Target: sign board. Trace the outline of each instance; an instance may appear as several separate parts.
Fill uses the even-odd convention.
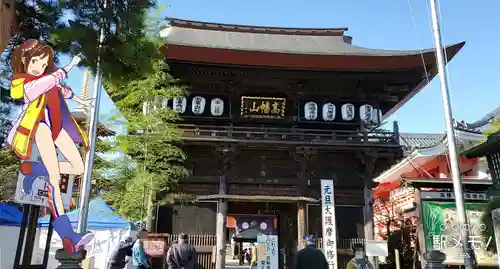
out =
[[[323,245],[324,253],[329,265],[329,269],[337,269],[337,252],[336,223],[335,212],[334,191],[334,187],[333,180],[323,179],[321,181],[321,194],[322,200],[321,204],[322,214],[323,238]]]
[[[145,251],[149,256],[154,257],[160,257],[164,256],[165,252],[165,241],[161,239],[145,239],[144,242],[144,247]]]
[[[257,236],[257,247],[256,245],[257,253],[257,268],[260,269],[268,269],[267,266],[267,255],[268,257],[267,250],[267,236],[265,235],[261,235]]]
[[[48,200],[48,195],[49,181],[48,177],[38,177],[33,181],[32,188],[29,194],[24,193],[23,188],[24,175],[19,172],[16,188],[14,199],[15,199],[16,203],[23,204],[28,204],[41,206],[45,207],[49,207]],[[75,177],[76,176],[70,175],[66,175],[62,174],[60,182],[60,188],[63,204],[65,209],[69,211],[71,202]],[[41,160],[39,157],[38,152],[35,145],[29,160],[27,161],[34,162],[40,162]],[[65,161],[65,159],[58,149],[57,152],[59,161]]]
[[[495,238],[486,238],[481,234],[486,228],[481,220],[483,213],[484,203],[466,203],[465,206],[467,217],[470,224],[466,227],[459,227],[455,202],[446,202],[422,201],[422,218],[424,229],[426,246],[427,250],[438,250],[446,254],[445,264],[461,265],[468,254],[464,253],[462,247],[462,229],[467,229],[470,237],[464,240],[468,240],[475,253],[478,265],[485,266],[497,266],[497,260],[496,255],[487,250]]]
[[[266,254],[267,261],[266,259],[267,268],[265,269],[279,269],[279,256],[278,252],[279,248],[278,241],[278,236],[276,235],[269,235],[268,237],[267,235],[266,246]]]
[[[421,199],[424,200],[455,200],[455,196],[453,192],[442,191],[436,192],[422,191],[421,194]],[[464,195],[464,199],[467,200],[476,200],[489,201],[489,196],[485,193],[465,192]]]
[[[285,115],[286,103],[286,98],[266,97],[261,97],[241,96],[241,116],[246,118],[269,119],[283,119]]]
[[[389,255],[388,250],[388,246],[387,241],[383,240],[366,240],[365,246],[366,256],[371,257],[385,257]]]

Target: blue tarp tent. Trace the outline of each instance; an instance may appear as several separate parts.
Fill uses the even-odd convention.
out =
[[[0,203],[0,225],[14,226],[18,226],[21,224],[22,220],[22,213],[16,205],[6,204],[2,203],[1,205]]]
[[[89,230],[110,229],[120,229],[129,228],[135,231],[135,225],[119,216],[114,211],[104,200],[100,199],[96,199],[91,201],[89,205],[88,222],[87,226]],[[80,209],[72,211],[67,214],[71,222],[73,227],[76,228],[79,216]],[[43,227],[48,227],[50,221],[49,216],[39,219],[39,224]]]

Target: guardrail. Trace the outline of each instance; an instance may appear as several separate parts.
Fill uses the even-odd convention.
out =
[[[399,146],[399,136],[398,132],[381,131],[363,132],[343,130],[302,129],[296,128],[256,127],[232,126],[195,125],[189,124],[178,124],[179,128],[183,131],[183,139],[186,141],[212,141],[249,143],[270,143],[317,144],[348,144],[381,145],[388,145]]]

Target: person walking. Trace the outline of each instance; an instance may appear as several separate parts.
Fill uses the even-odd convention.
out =
[[[313,235],[309,235],[304,237],[305,243],[306,243],[306,247],[297,252],[294,265],[294,269],[329,269],[328,263],[325,256],[322,251],[315,247],[315,239]]]
[[[111,257],[108,263],[108,269],[123,269],[127,266],[128,261],[132,256],[132,250],[134,243],[134,242],[131,237],[127,237],[124,241],[120,243],[119,247],[111,254]]]
[[[360,244],[356,244],[353,246],[354,258],[347,264],[346,269],[374,269],[374,267],[367,257],[366,255],[364,246]]]
[[[145,252],[144,246],[144,242],[143,240],[147,238],[148,231],[145,229],[141,229],[138,233],[138,238],[135,242],[132,249],[132,262],[135,269],[148,269],[151,267],[149,261],[149,260]]]
[[[167,253],[167,264],[169,269],[194,269],[197,262],[197,254],[195,248],[189,244],[188,239],[188,235],[182,232],[179,236],[178,243],[172,245],[169,249]]]

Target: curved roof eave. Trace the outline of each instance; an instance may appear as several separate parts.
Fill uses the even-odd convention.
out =
[[[411,50],[387,50],[367,48],[356,46],[346,42],[346,36],[341,36],[337,35],[333,36],[297,35],[284,34],[257,33],[226,31],[207,29],[176,27],[172,26],[161,31],[159,34],[167,39],[166,45],[172,45],[192,47],[220,49],[243,51],[284,53],[306,55],[359,56],[393,57],[419,55],[423,54],[434,53],[435,49]],[[448,55],[450,59],[464,46],[465,42],[460,42],[446,47],[452,55]]]
[[[376,182],[380,182],[384,180],[384,178],[391,176],[409,163],[418,158],[432,157],[433,156],[441,155],[447,152],[448,148],[448,139],[445,134],[442,139],[438,142],[433,145],[424,146],[424,147],[415,148],[408,153],[407,157],[392,166],[387,170],[382,173],[373,180]],[[482,141],[483,135],[455,129],[455,134],[458,140],[463,142],[460,144],[465,146],[465,150],[473,146],[473,144],[464,145],[463,141],[464,142],[475,142]]]
[[[480,119],[474,122],[470,123],[466,123],[466,128],[469,129],[473,130],[476,129],[483,127],[489,124],[498,117],[500,117],[500,107],[497,107],[497,108]]]

